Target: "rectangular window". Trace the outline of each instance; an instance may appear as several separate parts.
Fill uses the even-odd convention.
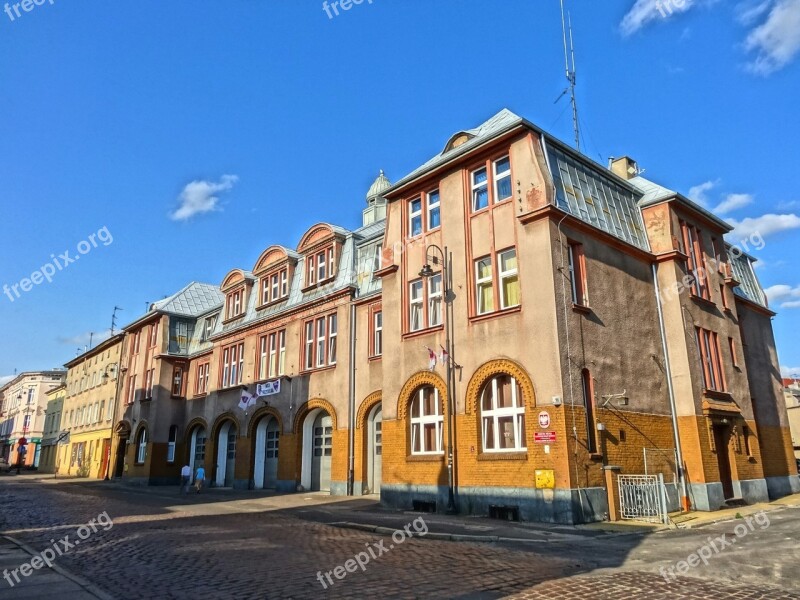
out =
[[[324,317],[317,320],[316,324],[317,330],[316,362],[317,367],[321,367],[325,365],[326,330],[326,320]]]
[[[690,288],[693,295],[709,300],[708,277],[703,260],[701,237],[701,232],[697,228],[680,220],[683,242],[683,249],[687,257],[686,265],[687,273],[692,275],[694,279]]]
[[[280,285],[281,289],[280,293],[282,298],[288,296],[288,269],[283,269],[280,274]]]
[[[268,376],[268,366],[269,336],[261,336],[259,344],[259,369],[257,379],[262,380],[266,379]]]
[[[317,263],[318,275],[317,280],[320,282],[324,281],[327,277],[327,267],[326,252],[324,251],[317,254]]]
[[[516,249],[510,249],[499,254],[500,302],[501,309],[504,309],[520,305],[520,298]]]
[[[572,299],[573,304],[580,306],[588,306],[588,299],[586,282],[585,261],[582,245],[575,243],[570,243],[568,250],[568,262]]]
[[[729,310],[729,306],[725,291],[725,284],[720,284],[719,287],[722,306],[724,310]]]
[[[748,457],[753,457],[752,448],[750,437],[752,436],[749,426],[745,425],[743,428],[743,432],[744,446],[745,452]]]
[[[177,438],[177,426],[172,426],[169,431],[168,446],[167,458],[167,462],[170,463],[174,462],[175,458],[175,454]]]
[[[438,190],[436,190],[427,194],[427,228],[429,231],[437,228],[440,226],[440,195]]]
[[[271,277],[271,300],[273,301],[279,299],[279,275],[274,273]]]
[[[409,201],[409,232],[410,238],[422,234],[422,206],[420,197]]]
[[[334,264],[334,251],[333,247],[329,247],[327,252],[328,258],[328,278],[333,277],[335,273]]]
[[[422,280],[417,280],[410,283],[409,326],[410,331],[417,331],[423,329],[423,284]]]
[[[198,364],[197,373],[196,392],[198,395],[208,393],[209,371],[210,363],[204,363],[199,365]]]
[[[283,331],[278,332],[278,375],[281,376],[285,374],[285,364],[286,348],[286,344],[285,340],[286,334],[285,330],[281,330]]]
[[[223,350],[223,366],[221,387],[226,388],[241,384],[243,379],[244,343],[239,343],[228,347]]]
[[[373,318],[373,356],[382,356],[382,311],[374,311]]]
[[[152,398],[152,392],[153,380],[152,382],[153,374],[153,369],[146,370],[145,391],[145,399],[148,400]]]
[[[474,213],[486,207],[489,205],[488,191],[487,169],[484,167],[471,173],[472,193],[472,209]]]
[[[443,321],[442,316],[442,299],[443,295],[442,282],[442,272],[428,278],[428,326],[433,327],[441,325]]]
[[[511,174],[509,157],[505,157],[494,162],[494,173],[495,195],[494,202],[497,203],[512,197],[512,193]]]
[[[262,280],[262,289],[261,304],[267,304],[270,300],[269,278],[265,276]]]
[[[718,338],[717,334],[711,331],[697,327],[696,332],[698,345],[698,349],[701,360],[701,365],[703,372],[705,389],[722,392],[726,391],[726,385],[724,375]]]
[[[156,346],[157,334],[157,328],[156,324],[152,324],[150,328],[150,347],[152,347]]]
[[[314,336],[314,321],[308,321],[305,326],[305,349],[304,364],[306,370],[312,369],[314,365],[313,360]]]
[[[239,290],[228,295],[226,305],[226,318],[230,319],[240,315],[243,309],[243,296],[244,290]]]
[[[204,327],[203,332],[202,341],[208,341],[212,335],[216,322],[216,316],[212,316],[206,318],[204,322]]]
[[[133,348],[132,353],[134,354],[138,354],[140,345],[140,338],[141,330],[138,330],[134,336],[132,344],[133,344]]]
[[[173,370],[172,385],[172,397],[183,397],[183,390],[184,370],[182,366],[175,366]]]
[[[494,310],[494,304],[492,280],[492,268],[490,256],[475,261],[476,285],[476,305],[477,315],[485,314]]]
[[[337,314],[331,314],[328,319],[329,328],[328,349],[328,364],[332,365],[336,364],[337,358]]]
[[[586,419],[587,435],[587,448],[590,453],[597,452],[597,436],[594,412],[595,407],[592,381],[590,373],[586,368],[582,372],[582,386],[583,390]]]
[[[308,256],[307,259],[308,263],[307,270],[307,274],[306,285],[309,286],[314,285],[316,280],[315,257],[313,256]]]

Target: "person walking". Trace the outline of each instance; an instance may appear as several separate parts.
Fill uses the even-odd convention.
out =
[[[196,471],[195,478],[195,485],[196,493],[200,493],[204,483],[205,473],[203,466],[199,466]]]
[[[191,480],[191,467],[187,464],[182,467],[181,474],[181,488],[180,492],[182,496],[188,493]]]

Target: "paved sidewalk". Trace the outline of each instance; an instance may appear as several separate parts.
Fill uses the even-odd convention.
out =
[[[21,542],[7,536],[0,536],[0,572],[4,578],[0,580],[0,596],[5,600],[25,599],[34,598],[43,600],[61,598],[68,598],[72,600],[114,600],[112,597],[84,579],[70,573],[54,563],[51,568],[39,561],[37,563],[43,565],[38,569],[33,569],[30,565],[32,559],[40,554]],[[25,571],[31,571],[27,577],[17,570],[17,577],[11,572],[20,568],[26,565]]]

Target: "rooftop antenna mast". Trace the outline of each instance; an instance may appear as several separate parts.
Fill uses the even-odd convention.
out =
[[[117,311],[122,310],[124,310],[122,308],[115,305],[112,315],[111,332],[110,330],[111,337],[113,337],[116,326],[116,315]]]
[[[573,118],[573,125],[575,137],[575,147],[580,152],[580,139],[578,113],[575,91],[576,82],[575,59],[571,20],[571,15],[567,12],[567,19],[565,22],[564,9],[564,0],[560,0],[561,9],[562,31],[565,61],[565,71],[569,86],[562,94],[570,93]],[[569,31],[569,49],[567,45],[567,28]]]

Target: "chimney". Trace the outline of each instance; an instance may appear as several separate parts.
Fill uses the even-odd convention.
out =
[[[612,156],[609,160],[609,167],[612,172],[622,178],[628,180],[636,176],[640,173],[637,163],[631,158],[627,156],[624,156],[620,158],[614,158]]]

